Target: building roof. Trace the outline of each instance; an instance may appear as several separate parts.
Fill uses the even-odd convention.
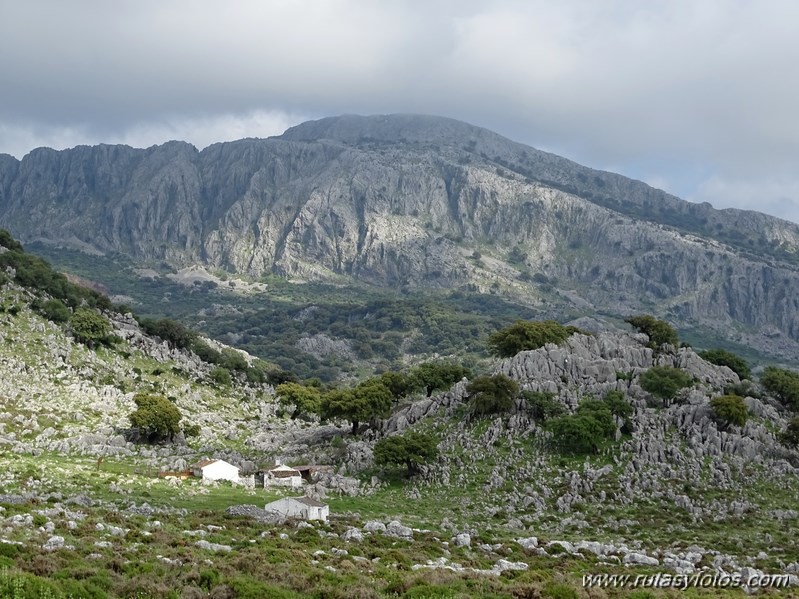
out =
[[[302,497],[291,498],[297,501],[306,505],[314,507],[326,507],[327,504],[318,501],[318,500],[306,496]]]
[[[272,476],[278,478],[285,478],[297,476],[298,477],[300,476],[300,472],[296,469],[284,465],[280,465],[276,467],[269,470],[268,473]]]
[[[202,460],[191,465],[190,468],[195,469],[201,469],[219,460],[211,459],[209,460]]]
[[[226,464],[229,466],[234,466],[224,460],[216,459],[210,459],[206,460],[202,460],[190,466],[191,469],[202,469],[212,464],[217,463],[221,463]]]

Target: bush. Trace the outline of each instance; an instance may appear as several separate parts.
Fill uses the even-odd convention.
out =
[[[525,400],[530,414],[534,420],[543,422],[551,418],[560,416],[565,414],[566,410],[565,406],[555,398],[554,394],[545,392],[523,391],[521,395]]]
[[[576,332],[580,332],[577,328],[564,326],[552,320],[546,321],[519,321],[490,335],[488,342],[488,348],[492,353],[501,357],[511,357],[522,351],[533,350],[542,347],[548,343],[560,343]]]
[[[51,299],[44,302],[39,308],[39,312],[47,319],[55,323],[65,323],[70,319],[71,313],[61,300],[55,299]]]
[[[723,349],[718,348],[705,351],[699,353],[699,356],[710,363],[720,366],[726,366],[735,372],[741,380],[748,379],[751,375],[751,371],[746,361],[738,356],[730,352]]]
[[[714,415],[717,421],[725,427],[730,425],[743,426],[746,422],[748,418],[748,409],[742,397],[735,395],[723,395],[718,397],[713,398],[710,403]]]
[[[666,366],[654,366],[642,374],[639,381],[642,388],[650,393],[663,400],[666,404],[675,397],[678,391],[693,384],[693,380],[691,376],[679,369]]]
[[[794,410],[799,410],[799,373],[792,371],[771,366],[769,366],[764,371],[760,378],[760,382],[766,390],[774,395],[786,406]]]
[[[171,440],[180,430],[181,413],[175,405],[163,396],[151,394],[138,393],[133,398],[137,408],[129,417],[131,423],[150,443],[164,440]]]
[[[581,454],[596,453],[600,444],[604,438],[601,426],[591,415],[572,415],[553,419],[547,425],[553,436],[553,442],[558,449],[564,453]]]
[[[468,384],[466,390],[470,394],[469,407],[472,415],[479,416],[510,411],[514,406],[514,401],[519,393],[519,386],[517,382],[503,375],[495,375],[491,376],[482,376],[475,379]]]
[[[650,341],[649,346],[654,349],[659,349],[662,345],[667,344],[677,347],[679,346],[679,340],[675,329],[665,321],[657,319],[650,315],[639,315],[625,319],[625,322],[629,323],[639,331],[647,335]]]
[[[111,326],[108,320],[95,310],[87,308],[78,308],[71,316],[69,322],[72,333],[76,340],[92,348],[99,344],[111,345],[113,341],[111,334]]]
[[[210,371],[209,376],[212,381],[219,385],[226,386],[232,384],[232,378],[230,370],[226,368],[221,366],[217,366]]]

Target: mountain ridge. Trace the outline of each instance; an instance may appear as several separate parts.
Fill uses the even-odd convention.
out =
[[[799,225],[754,212],[713,209],[710,205],[690,203],[623,176],[589,168],[452,119],[416,115],[346,116],[299,124],[276,137],[221,143],[199,150],[182,141],[139,150],[123,146],[87,146],[61,151],[36,150],[17,163],[0,160],[0,224],[25,242],[39,240],[103,252],[121,252],[142,263],[163,262],[176,269],[197,264],[256,277],[271,273],[302,280],[352,278],[378,286],[421,288],[430,287],[501,293],[535,306],[571,305],[577,314],[599,310],[623,315],[644,310],[688,324],[706,326],[768,351],[799,357],[799,293]]]

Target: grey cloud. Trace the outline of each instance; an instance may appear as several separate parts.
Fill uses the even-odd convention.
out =
[[[4,92],[0,98],[0,151],[21,154],[29,143],[51,145],[124,140],[146,144],[184,135],[197,146],[255,129],[255,136],[304,118],[343,113],[423,112],[459,118],[596,167],[611,166],[619,172],[673,185],[673,191],[724,206],[731,194],[708,180],[743,182],[741,189],[778,193],[771,181],[782,180],[778,197],[793,199],[799,177],[793,170],[799,156],[799,80],[792,76],[799,54],[793,25],[799,21],[799,4],[790,0],[756,3],[734,0],[682,0],[567,2],[497,0],[490,2],[372,2],[349,0],[279,2],[260,0],[220,3],[209,0],[142,1],[110,4],[88,0],[23,2],[0,0],[0,54],[15,59],[0,61]],[[774,195],[774,210],[786,210]]]

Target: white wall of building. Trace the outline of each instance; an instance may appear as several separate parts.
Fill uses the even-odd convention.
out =
[[[233,482],[239,482],[239,468],[223,460],[218,460],[207,465],[202,468],[202,476],[204,480],[227,480]]]

